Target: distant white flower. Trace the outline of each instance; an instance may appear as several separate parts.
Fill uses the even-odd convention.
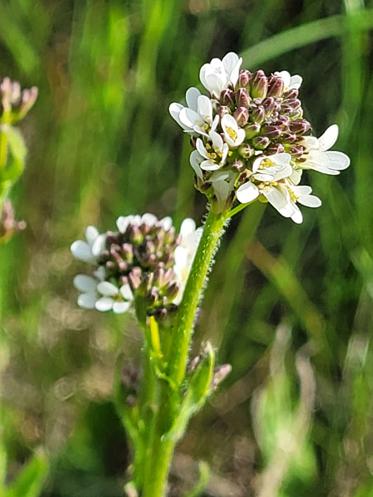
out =
[[[334,145],[337,140],[339,132],[339,127],[335,124],[329,127],[320,138],[308,136],[304,137],[302,144],[305,148],[305,161],[297,163],[297,166],[303,169],[311,169],[325,174],[334,175],[339,175],[341,170],[348,168],[350,164],[350,158],[345,154],[338,151],[328,151]]]
[[[216,128],[219,119],[218,115],[213,118],[213,109],[211,100],[206,96],[201,94],[197,88],[192,87],[187,90],[186,95],[186,100],[187,106],[177,103],[172,103],[169,107],[169,111],[171,115],[175,120],[186,132],[196,134],[207,135],[210,130]]]
[[[281,189],[279,181],[289,177],[292,173],[292,168],[290,163],[291,159],[290,155],[286,153],[279,153],[268,157],[264,156],[256,159],[253,165],[253,172],[248,181],[242,185],[237,189],[236,196],[239,202],[244,203],[248,203],[254,201],[261,193],[280,213],[288,202]],[[285,217],[289,217],[287,214]]]
[[[210,131],[209,136],[210,142],[204,144],[202,140],[198,137],[196,144],[196,148],[198,152],[203,159],[200,164],[200,168],[207,171],[213,171],[218,169],[223,166],[226,160],[229,150],[228,144],[224,142],[221,136],[215,131]]]
[[[213,58],[210,63],[204,64],[200,70],[200,79],[202,84],[210,93],[216,97],[219,97],[221,92],[230,85],[236,85],[238,80],[240,67],[242,63],[242,59],[236,53],[230,52],[224,56],[222,60],[218,58]]]
[[[196,224],[192,219],[186,218],[182,223],[180,229],[180,244],[176,247],[174,255],[175,259],[174,271],[177,277],[177,281],[179,286],[179,291],[174,300],[174,304],[179,304],[181,301],[190,270],[195,256],[202,233],[202,228],[196,228]]]
[[[105,270],[102,266],[93,273],[93,276],[91,276],[80,274],[76,276],[73,281],[75,288],[81,292],[77,300],[78,305],[83,308],[88,309],[94,309],[96,302],[99,298],[99,294],[97,290],[98,284],[104,280],[105,276]]]
[[[85,233],[86,241],[78,240],[74,242],[71,246],[71,251],[74,257],[78,259],[88,263],[95,264],[105,245],[106,235],[102,234],[99,234],[98,230],[93,226],[87,226]]]
[[[225,114],[221,120],[221,125],[224,133],[224,137],[226,142],[230,147],[235,148],[242,144],[245,138],[245,133],[244,129],[240,128],[237,123],[233,116],[229,114]]]
[[[172,220],[170,217],[166,217],[160,220],[154,215],[150,213],[146,213],[141,216],[139,215],[119,216],[116,222],[119,232],[124,233],[129,225],[135,226],[139,226],[142,224],[147,224],[148,226],[152,226],[157,223],[161,224],[163,228],[167,230],[171,228],[172,224]]]
[[[113,284],[107,281],[101,281],[97,286],[97,292],[101,295],[98,299],[95,304],[95,308],[100,311],[104,312],[112,310],[114,313],[119,314],[126,312],[131,308],[133,300],[133,295],[131,290],[128,284],[123,285],[119,288]]]
[[[286,90],[295,89],[299,89],[303,81],[301,76],[299,75],[293,75],[292,77],[288,71],[282,71],[278,72],[274,72],[275,76],[280,76],[284,83],[284,88],[286,92]]]

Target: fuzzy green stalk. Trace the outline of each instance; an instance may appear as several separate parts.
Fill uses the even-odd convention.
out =
[[[183,299],[180,305],[167,357],[167,365],[165,379],[160,380],[160,400],[157,413],[155,414],[152,437],[151,458],[148,462],[144,477],[144,483],[142,497],[164,497],[166,493],[168,476],[177,439],[168,433],[178,413],[181,397],[180,388],[184,380],[193,330],[197,312],[202,296],[208,274],[214,261],[214,256],[217,250],[228,217],[221,213],[216,213],[211,209],[208,213],[201,238],[184,292]]]

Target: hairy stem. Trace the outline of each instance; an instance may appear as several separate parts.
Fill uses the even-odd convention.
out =
[[[225,215],[215,213],[211,210],[207,216],[202,235],[185,289],[183,299],[180,306],[167,357],[167,376],[169,381],[161,380],[160,400],[153,427],[151,454],[151,461],[144,477],[143,497],[162,497],[166,496],[167,481],[175,446],[177,442],[173,437],[167,435],[177,415],[180,404],[180,387],[184,380],[190,344],[197,312],[202,296],[208,274],[213,262],[227,219]]]

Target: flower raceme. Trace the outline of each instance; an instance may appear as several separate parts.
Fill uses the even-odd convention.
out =
[[[184,288],[201,234],[201,228],[196,229],[193,219],[184,219],[178,234],[173,226],[171,218],[167,217],[159,220],[153,215],[148,213],[141,216],[133,216],[119,217],[116,222],[118,230],[114,232],[99,233],[95,227],[89,226],[85,233],[86,240],[75,241],[70,247],[74,257],[88,264],[91,269],[90,274],[80,274],[75,277],[74,286],[81,292],[78,298],[78,305],[84,308],[122,313],[142,307],[146,309],[146,314],[154,314],[161,317],[171,311],[180,303]]]
[[[304,117],[299,95],[302,79],[299,75],[291,75],[286,71],[276,72],[268,76],[261,70],[253,72],[241,68],[242,60],[237,54],[230,52],[222,60],[215,58],[200,69],[200,81],[209,94],[204,96],[197,88],[189,88],[186,93],[186,106],[175,102],[170,105],[170,114],[186,133],[190,134],[193,148],[190,158],[190,163],[195,173],[195,187],[205,194],[215,210],[223,212],[230,209],[237,203],[249,203],[257,199],[269,203],[281,214],[297,223],[304,220],[297,204],[316,208],[321,205],[320,199],[313,195],[310,186],[299,186],[303,170],[312,170],[331,175],[336,175],[349,166],[350,160],[344,153],[330,150],[338,138],[338,125],[331,125],[319,139],[311,135],[311,125]]]

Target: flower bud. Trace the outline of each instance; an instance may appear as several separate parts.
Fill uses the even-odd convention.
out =
[[[270,140],[274,140],[280,137],[282,133],[281,128],[278,127],[273,125],[266,125],[261,128],[261,135],[263,136],[267,136]]]
[[[299,94],[299,90],[294,88],[291,89],[286,91],[283,96],[285,100],[288,99],[292,99],[297,98]]]
[[[250,145],[246,144],[242,144],[238,149],[239,156],[240,154],[244,159],[248,159],[253,156],[255,151],[254,150]]]
[[[229,364],[225,364],[218,366],[215,368],[213,377],[212,386],[215,390],[223,380],[229,375],[232,370],[232,366]]]
[[[241,170],[245,169],[245,165],[243,161],[239,159],[235,159],[235,160],[232,164],[232,169],[238,172],[243,171]]]
[[[300,145],[296,145],[289,148],[289,152],[292,156],[297,158],[301,158],[304,152],[304,147]]]
[[[283,93],[284,87],[284,82],[282,78],[276,76],[272,76],[269,81],[269,87],[268,89],[267,96],[276,97],[281,97]]]
[[[220,97],[220,101],[222,105],[230,107],[234,105],[234,92],[230,89],[226,89],[221,93]]]
[[[255,148],[260,150],[264,150],[270,143],[270,139],[268,137],[262,136],[258,136],[254,138],[253,137],[252,143]]]
[[[261,106],[260,106],[253,109],[250,114],[250,119],[255,123],[261,124],[264,121],[265,117],[265,111],[263,107]]]
[[[276,110],[278,110],[279,106],[273,97],[268,97],[264,99],[261,104],[264,109],[266,118],[267,117],[269,116]]]
[[[248,139],[250,139],[258,135],[260,131],[260,124],[256,123],[254,123],[252,124],[246,125],[244,129],[245,129],[246,137]]]
[[[301,119],[303,120],[295,120],[289,123],[289,128],[291,132],[296,134],[298,135],[302,135],[309,131],[311,127],[310,123],[308,121]]]
[[[239,126],[243,127],[244,126],[247,124],[249,116],[248,109],[244,107],[240,107],[238,108],[237,108],[233,115],[237,122]]]
[[[252,77],[252,73],[250,71],[246,70],[241,70],[239,76],[239,86],[242,87],[247,87]]]
[[[260,71],[257,71],[254,77],[251,82],[251,96],[254,98],[265,98],[267,94],[268,86],[268,80],[265,74],[262,70],[258,70]]]
[[[267,153],[271,155],[273,155],[279,153],[283,153],[285,150],[284,146],[282,144],[278,143],[272,143],[267,147],[266,152]]]
[[[224,116],[225,114],[229,114],[230,112],[230,111],[229,107],[225,106],[221,105],[223,106],[219,106],[218,113],[218,114],[220,117],[220,118]]]
[[[250,103],[250,99],[251,101],[249,94],[246,89],[242,88],[241,88],[235,93],[236,103],[238,107],[249,107]]]

